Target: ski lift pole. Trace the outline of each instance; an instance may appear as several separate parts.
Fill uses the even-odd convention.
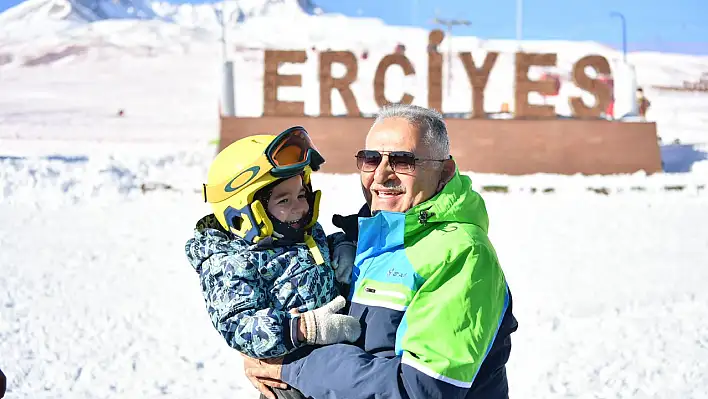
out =
[[[622,43],[623,61],[626,65],[627,61],[627,39],[626,22],[626,18],[622,13],[618,12],[611,12],[609,16],[620,18],[621,22],[622,32]]]
[[[226,1],[222,0],[221,23],[222,33],[221,31],[222,51],[222,115],[227,116],[235,116],[235,102],[234,83],[233,62],[228,59],[226,33]]]

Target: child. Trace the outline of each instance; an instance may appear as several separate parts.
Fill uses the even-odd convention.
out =
[[[336,313],[346,305],[335,284],[335,267],[342,283],[349,283],[355,248],[341,233],[329,238],[334,245],[335,260],[331,263],[327,237],[317,221],[320,192],[311,190],[310,176],[324,161],[302,127],[293,127],[277,136],[265,135],[252,136],[234,142],[217,155],[208,171],[208,183],[203,186],[204,200],[212,205],[214,213],[202,218],[197,224],[194,237],[188,241],[185,249],[190,262],[199,274],[206,306],[213,325],[231,347],[250,357],[263,359],[283,356],[305,345],[353,342],[361,335],[358,318]]]

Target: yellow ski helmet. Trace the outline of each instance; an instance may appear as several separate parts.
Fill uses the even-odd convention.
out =
[[[273,234],[273,226],[266,212],[264,205],[258,200],[254,200],[254,195],[262,188],[278,180],[285,179],[302,174],[304,184],[310,186],[310,173],[319,169],[324,160],[310,139],[305,129],[296,125],[277,135],[254,135],[235,141],[217,154],[208,171],[207,183],[202,185],[204,201],[211,204],[215,217],[223,227],[249,242],[254,243]],[[317,221],[320,193],[316,190],[313,194],[312,219],[305,228],[310,229]]]

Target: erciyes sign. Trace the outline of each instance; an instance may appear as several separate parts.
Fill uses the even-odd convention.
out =
[[[361,116],[356,98],[350,87],[357,79],[357,58],[351,51],[325,51],[319,53],[320,116],[331,116],[331,100],[332,90],[337,90],[343,99],[348,116]],[[556,90],[556,82],[549,80],[531,80],[527,74],[532,66],[556,67],[557,55],[553,53],[517,53],[515,57],[514,96],[514,118],[552,118],[556,116],[554,106],[529,104],[528,93],[535,92],[545,95],[552,95]],[[278,74],[278,67],[284,63],[305,63],[307,58],[306,52],[302,50],[266,50],[264,57],[264,116],[304,116],[304,103],[295,101],[279,101],[277,95],[279,87],[301,87],[303,76]],[[612,88],[604,81],[590,77],[586,72],[588,67],[594,68],[597,76],[611,77],[611,70],[607,59],[599,55],[588,55],[578,60],[572,68],[572,80],[578,88],[595,96],[594,104],[588,107],[580,97],[568,97],[570,108],[574,117],[599,117],[606,109],[612,98]],[[485,90],[489,76],[496,62],[499,52],[488,52],[481,63],[475,61],[470,51],[457,54],[464,66],[472,91],[472,116],[478,118],[485,117],[483,106]],[[440,110],[442,103],[442,78],[443,56],[437,49],[444,37],[443,31],[435,30],[430,33],[428,44],[428,69],[427,73],[428,107]],[[385,97],[385,73],[393,65],[398,65],[406,76],[416,73],[410,60],[403,53],[393,53],[385,56],[379,61],[373,83],[375,102],[380,107],[390,102],[413,103],[414,96],[405,92],[401,98],[391,99]],[[343,77],[334,78],[331,73],[333,63],[342,63],[347,70]]]

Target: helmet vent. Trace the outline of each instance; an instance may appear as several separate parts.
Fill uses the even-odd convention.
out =
[[[236,216],[231,219],[231,224],[232,228],[236,230],[240,230],[241,229],[242,221],[243,221],[241,217],[240,216]]]

